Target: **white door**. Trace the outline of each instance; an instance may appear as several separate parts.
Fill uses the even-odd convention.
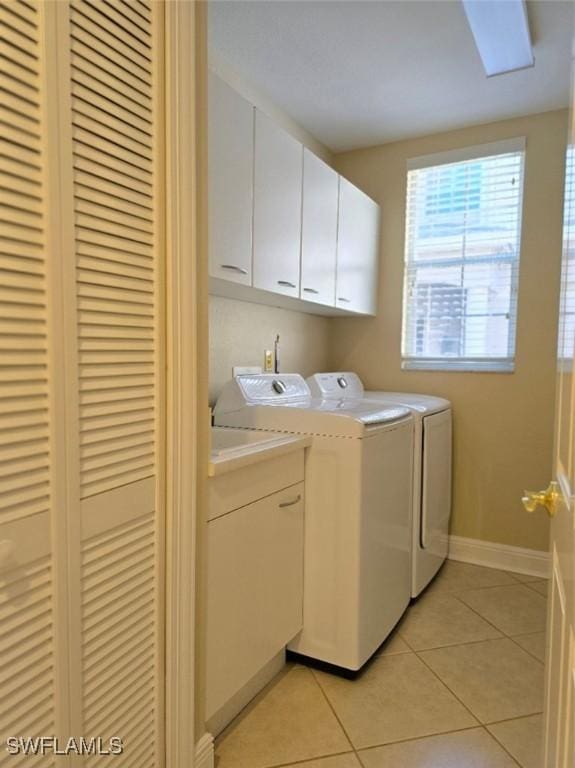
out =
[[[375,314],[377,298],[379,232],[380,208],[375,202],[347,180],[341,177],[340,184],[337,260],[336,304],[339,308],[364,314]]]
[[[208,79],[208,184],[209,268],[210,276],[248,285],[252,283],[252,241],[254,134],[254,107],[215,74],[210,72]]]
[[[452,425],[451,410],[427,416],[423,419],[422,493],[420,545],[431,556],[436,556],[440,562],[447,556],[449,522],[451,510]]]
[[[3,123],[1,148],[0,332],[3,336],[0,378],[0,738],[19,736],[100,737],[105,745],[113,735],[124,741],[123,768],[161,768],[164,763],[164,602],[163,379],[164,317],[163,4],[144,0],[108,4],[79,1],[36,4],[29,1],[1,5],[0,82],[9,95],[0,108]],[[84,758],[72,757],[61,765],[84,765]],[[26,756],[12,759],[14,765],[29,764]],[[49,754],[36,764],[55,765]]]
[[[555,432],[555,481],[546,492],[528,495],[523,501],[530,512],[539,503],[543,504],[552,516],[550,548],[551,554],[551,571],[548,618],[548,644],[546,664],[546,691],[544,741],[544,768],[572,768],[575,764],[575,498],[575,380],[573,369],[575,355],[573,318],[575,311],[575,195],[574,154],[575,134],[573,102],[572,103],[569,141],[567,154],[561,298],[558,351],[556,425]]]
[[[303,155],[303,146],[280,127],[258,110],[256,111],[255,134],[253,283],[254,287],[292,296],[299,297]]]
[[[302,223],[301,268],[301,286],[300,297],[305,300],[331,306],[335,305],[335,289],[339,178],[338,173],[304,147]]]
[[[67,297],[68,337],[69,444],[70,499],[78,516],[70,525],[72,596],[79,612],[72,626],[72,644],[77,650],[80,685],[75,703],[76,730],[108,738],[119,734],[125,742],[125,766],[163,766],[163,611],[164,509],[162,478],[163,446],[164,229],[163,120],[163,4],[150,2],[102,4],[73,0],[60,6],[61,51],[66,44],[69,56],[59,76],[70,83],[69,111],[62,107],[62,154],[71,153],[71,199],[74,226],[68,270],[75,276]]]
[[[50,196],[47,171],[48,159],[43,139],[48,129],[45,106],[46,90],[46,50],[42,43],[45,27],[44,6],[37,3],[3,3],[0,7],[0,81],[2,89],[0,105],[0,401],[0,763],[20,766],[31,760],[41,766],[54,765],[49,756],[33,758],[5,752],[8,738],[51,736],[65,737],[71,733],[70,700],[60,692],[68,690],[68,644],[66,603],[67,592],[66,547],[61,512],[66,493],[61,473],[63,438],[58,425],[63,414],[61,393],[54,388],[54,374],[62,363],[61,346],[56,344],[53,324],[55,305],[51,299],[50,272],[60,255],[50,252],[48,203]]]

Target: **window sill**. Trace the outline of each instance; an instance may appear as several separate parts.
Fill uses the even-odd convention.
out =
[[[401,364],[402,370],[434,371],[441,372],[508,373],[513,373],[515,369],[515,364],[514,360],[462,360],[437,359],[404,359]]]

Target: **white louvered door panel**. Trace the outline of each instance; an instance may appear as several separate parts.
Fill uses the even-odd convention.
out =
[[[161,446],[162,360],[161,291],[163,283],[162,145],[162,105],[159,64],[162,52],[161,4],[137,0],[73,0],[70,4],[70,51],[78,342],[80,485],[82,530],[81,559],[83,730],[87,735],[123,739],[125,753],[113,763],[122,768],[158,768],[163,765],[163,510],[158,475]],[[108,757],[89,757],[86,764],[99,765]]]
[[[31,0],[7,0],[0,7],[0,766],[97,766],[111,759],[107,754],[83,757],[8,755],[4,748],[6,737],[57,736],[63,745],[69,737],[101,738],[104,746],[113,735],[124,740],[124,754],[112,758],[117,768],[161,768],[164,764],[163,725],[164,630],[163,581],[164,519],[161,464],[163,439],[163,91],[163,3],[144,0],[86,0],[37,4]]]
[[[0,766],[22,766],[32,759],[24,754],[10,755],[6,750],[6,739],[57,735],[63,727],[56,703],[59,675],[55,604],[55,564],[53,554],[53,516],[57,508],[53,488],[54,457],[52,439],[53,418],[50,382],[49,314],[46,217],[46,154],[42,143],[45,126],[42,31],[43,19],[42,8],[33,2],[8,2],[0,5],[0,481]],[[34,766],[53,766],[53,756],[33,757]]]

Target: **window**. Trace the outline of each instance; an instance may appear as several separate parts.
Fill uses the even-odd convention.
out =
[[[524,156],[524,139],[516,139],[465,150],[413,159],[408,166],[402,349],[403,367],[421,369],[513,371],[514,364]]]

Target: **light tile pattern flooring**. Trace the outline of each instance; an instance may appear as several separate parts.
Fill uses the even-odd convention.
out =
[[[263,691],[219,737],[216,744],[216,768],[391,768],[540,768],[547,584],[545,580],[449,561],[432,584],[408,610],[400,624],[362,675],[354,681],[291,664]]]

